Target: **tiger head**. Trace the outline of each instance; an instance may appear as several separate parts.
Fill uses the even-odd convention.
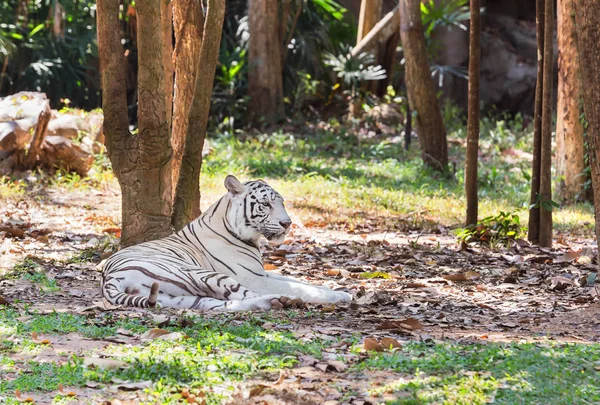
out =
[[[250,181],[242,183],[234,176],[228,174],[224,183],[230,197],[231,205],[227,214],[229,223],[233,225],[240,239],[256,241],[261,235],[273,244],[282,244],[290,229],[292,222],[285,208],[283,197],[265,182],[262,180]]]

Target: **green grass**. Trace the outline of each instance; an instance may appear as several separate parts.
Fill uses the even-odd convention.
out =
[[[456,172],[447,176],[440,175],[422,165],[417,144],[408,152],[404,151],[402,141],[394,142],[382,137],[362,138],[343,128],[324,130],[303,134],[294,134],[280,132],[253,137],[225,134],[210,140],[213,151],[205,160],[203,167],[202,187],[205,195],[222,192],[222,180],[226,174],[233,173],[244,179],[267,178],[303,213],[318,215],[330,223],[356,223],[366,216],[408,221],[411,226],[418,227],[439,223],[448,226],[459,226],[464,220],[465,210],[463,161],[464,147],[456,144],[464,144],[464,128],[458,125],[449,133],[451,161],[456,163]],[[529,159],[520,158],[512,162],[506,157],[515,151],[526,153],[531,149],[531,128],[523,126],[522,118],[518,117],[511,121],[484,119],[482,125],[481,145],[482,155],[479,167],[480,218],[496,215],[501,211],[516,212],[521,218],[521,223],[527,225],[531,168]],[[593,234],[593,207],[588,203],[556,209],[554,217],[555,229],[561,232],[573,232],[579,234]]]
[[[110,385],[113,378],[134,381],[154,381],[154,386],[147,392],[149,403],[177,403],[182,387],[205,391],[209,403],[221,403],[234,383],[264,372],[277,372],[282,368],[291,368],[295,363],[298,355],[305,353],[320,358],[322,349],[331,343],[316,339],[309,342],[301,342],[290,333],[261,328],[268,316],[247,315],[244,322],[236,322],[226,317],[222,320],[208,320],[197,317],[189,318],[193,325],[185,327],[171,326],[166,329],[185,332],[185,338],[178,341],[153,341],[140,346],[111,345],[103,352],[128,363],[127,367],[117,370],[89,369],[84,366],[81,358],[64,358],[61,363],[39,364],[26,358],[42,347],[32,343],[31,332],[36,332],[52,339],[52,334],[77,332],[86,337],[97,338],[115,335],[117,328],[125,328],[134,333],[141,333],[153,327],[152,322],[122,318],[112,320],[112,314],[106,313],[90,318],[79,315],[60,313],[45,315],[31,314],[31,319],[24,321],[18,320],[19,313],[11,309],[0,312],[0,374],[20,370],[10,378],[0,378],[0,397],[12,394],[17,389],[27,393],[55,391],[60,383],[66,386],[83,386],[86,381],[95,381]]]
[[[598,369],[600,362],[600,345],[568,344],[554,344],[542,345],[530,343],[522,344],[517,343],[505,344],[490,343],[486,344],[439,344],[409,343],[398,353],[375,354],[357,367],[361,369],[393,370],[408,375],[405,379],[386,387],[378,388],[377,392],[401,392],[409,394],[407,401],[391,402],[397,404],[483,404],[492,402],[496,404],[600,404],[600,373]]]
[[[30,312],[30,319],[23,320],[15,309],[0,311],[0,388],[0,396],[6,397],[8,404],[18,403],[11,397],[16,389],[29,393],[52,393],[60,384],[71,387],[83,387],[88,380],[110,385],[113,378],[131,381],[153,381],[152,387],[146,390],[147,403],[179,403],[182,388],[205,393],[209,404],[222,404],[237,383],[258,376],[266,376],[270,380],[276,379],[279,369],[295,367],[299,355],[308,354],[319,359],[323,350],[336,342],[315,338],[310,341],[300,340],[290,332],[262,327],[267,322],[290,323],[284,319],[273,319],[269,315],[245,314],[242,322],[231,316],[209,319],[193,316],[187,318],[188,326],[172,325],[165,329],[183,332],[184,338],[174,341],[157,340],[137,345],[112,345],[103,350],[103,354],[126,362],[129,366],[113,370],[85,368],[81,358],[62,355],[60,363],[36,363],[31,358],[44,347],[32,342],[30,333],[34,331],[52,340],[54,335],[76,332],[86,337],[97,338],[115,335],[117,328],[125,328],[138,335],[154,326],[151,320],[123,318],[108,312],[88,316],[60,313],[42,315]],[[591,404],[600,402],[600,345],[570,344],[499,343],[471,344],[409,342],[396,352],[370,353],[351,366],[349,373],[379,371],[396,372],[399,377],[395,382],[382,386],[373,378],[368,393],[382,399],[384,395],[395,395],[399,398],[389,404],[548,404]],[[351,338],[356,352],[360,347],[361,336]],[[341,388],[342,395],[351,395],[354,387]]]

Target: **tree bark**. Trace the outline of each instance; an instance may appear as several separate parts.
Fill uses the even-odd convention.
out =
[[[400,6],[397,6],[375,25],[357,44],[351,51],[352,56],[356,56],[370,49],[371,49],[379,43],[386,43],[395,33],[399,32],[400,22]]]
[[[203,34],[203,38],[196,70],[197,74],[195,82],[193,101],[188,115],[187,132],[185,139],[185,147],[175,194],[172,222],[176,229],[180,229],[193,219],[200,200],[199,181],[202,159],[202,149],[205,138],[216,66],[218,60],[222,29],[225,12],[225,0],[209,0]]]
[[[362,0],[360,10],[356,45],[361,43],[362,39],[373,29],[380,20],[382,11],[382,0]],[[350,101],[349,110],[349,117],[359,117],[362,112],[362,96],[359,94],[354,96]],[[374,55],[376,61],[379,61],[379,48],[376,43],[364,50]],[[377,83],[373,82],[365,82],[360,85],[363,91],[373,91],[376,89]]]
[[[255,124],[259,124],[263,119],[265,123],[273,123],[284,116],[283,93],[283,79],[281,57],[281,43],[278,18],[278,0],[250,0],[248,9],[250,38],[249,47],[249,90],[250,101],[249,106],[250,120]]]
[[[400,16],[401,20],[400,29],[401,40],[404,48],[406,79],[406,84],[411,108],[417,112],[416,123],[423,161],[427,165],[440,172],[446,172],[448,163],[448,148],[445,129],[430,72],[421,17],[419,0],[400,0]]]
[[[107,153],[113,165],[113,169],[117,178],[120,179],[121,169],[127,160],[121,151],[126,149],[132,138],[129,129],[126,92],[125,63],[120,35],[119,8],[120,0],[97,0],[97,15],[98,47],[102,87],[102,107],[104,116],[103,127],[105,135],[105,145],[107,149]]]
[[[289,50],[288,46],[291,42],[296,29],[299,18],[303,10],[303,6],[304,2],[303,0],[297,0],[296,3],[296,9],[291,23],[288,32],[287,36],[283,41],[285,30],[285,24],[282,23],[281,27],[284,27],[282,37],[283,43],[281,59],[282,59],[282,69],[285,64]]]
[[[539,244],[543,247],[552,247],[552,207],[550,204],[552,200],[552,191],[551,184],[552,180],[551,171],[552,149],[552,136],[553,70],[553,41],[554,23],[553,0],[545,0],[544,40],[543,85],[542,98],[543,96],[542,113],[541,159],[540,162],[540,191],[541,201],[546,204],[541,206],[540,215],[540,223]]]
[[[597,240],[600,240],[600,107],[600,83],[598,79],[600,75],[600,30],[600,16],[598,12],[599,0],[579,0],[576,5],[577,38],[581,76],[583,85],[583,105],[585,116],[589,124],[587,130],[588,150],[591,169],[595,212],[595,227]]]
[[[544,8],[544,0],[536,0],[536,30],[538,63],[537,64],[537,78],[535,92],[534,119],[534,129],[533,152],[530,203],[532,208],[530,208],[528,228],[528,240],[536,245],[539,241],[540,215],[540,209],[538,201],[540,190],[540,174],[542,123],[542,93],[543,83],[544,37],[544,21],[545,17]]]
[[[204,22],[200,0],[173,0],[173,17],[176,43],[173,58],[175,69],[175,80],[172,128],[172,146],[173,150],[172,167],[173,198],[174,198],[182,159],[184,151],[189,111],[193,101],[197,67],[202,39],[202,34]],[[200,213],[200,206],[194,207],[193,216],[197,217]]]
[[[357,37],[357,44],[370,32],[381,19],[382,4],[382,0],[362,0],[360,9],[359,18]],[[375,47],[369,50],[374,51]]]
[[[465,188],[467,204],[466,219],[466,225],[476,225],[478,217],[478,177],[477,179],[478,167],[479,135],[479,121],[480,97],[479,98],[480,79],[480,0],[470,0],[470,32],[469,55],[468,103],[468,121],[466,153],[465,174]]]
[[[173,101],[173,88],[174,74],[172,58],[173,56],[173,8],[171,0],[160,0],[161,14],[161,26],[162,48],[162,54],[164,70],[165,80],[166,118],[168,123],[172,123]]]
[[[98,5],[98,37],[103,93],[104,128],[108,154],[122,190],[122,228],[121,245],[127,246],[149,240],[161,238],[171,233],[170,223],[171,205],[170,148],[166,118],[164,75],[162,60],[162,44],[160,30],[160,4],[157,0],[138,3],[139,99],[139,133],[134,136],[129,131],[128,126],[124,62],[120,35],[119,14],[119,0],[99,0]]]
[[[577,54],[574,12],[574,0],[559,0],[557,25],[558,31],[558,94],[556,140],[556,162],[557,174],[560,179],[557,189],[557,193],[562,201],[572,203],[585,198],[584,191],[585,177],[581,174],[585,171],[584,129],[580,119],[581,111],[580,101],[582,94]]]

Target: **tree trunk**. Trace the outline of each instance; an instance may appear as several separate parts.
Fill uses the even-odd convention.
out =
[[[173,102],[173,88],[174,74],[172,58],[173,58],[173,9],[171,0],[160,0],[161,12],[161,24],[162,52],[165,80],[166,119],[169,124],[172,122]]]
[[[470,32],[469,55],[468,101],[468,121],[466,154],[465,173],[465,188],[467,204],[466,219],[466,225],[476,225],[478,217],[478,197],[477,193],[478,187],[477,179],[478,165],[479,137],[479,106],[480,60],[480,0],[470,0]]]
[[[540,173],[540,193],[542,204],[540,212],[540,223],[539,244],[543,247],[552,247],[552,191],[551,184],[552,180],[551,171],[552,147],[552,114],[553,110],[552,106],[553,100],[553,41],[554,23],[553,0],[545,0],[544,43],[543,79],[542,104],[542,125],[541,148]]]
[[[164,75],[162,60],[162,44],[160,30],[160,4],[157,0],[138,3],[139,103],[139,132],[135,136],[129,133],[128,125],[124,63],[119,26],[119,0],[99,0],[98,5],[98,37],[103,93],[104,128],[108,154],[122,190],[122,228],[121,245],[127,246],[149,240],[161,238],[171,233],[170,223],[171,205],[170,148],[166,118]]]
[[[290,25],[288,31],[286,38],[285,33],[286,24],[282,21],[280,24],[280,38],[283,42],[281,57],[282,63],[282,69],[285,64],[289,49],[288,46],[291,42],[296,29],[299,18],[303,10],[304,0],[297,0],[294,14]],[[282,14],[289,13],[291,8],[291,2],[289,2],[283,7],[290,7],[282,12]]]
[[[185,138],[185,150],[183,156],[173,204],[173,215],[172,222],[176,229],[180,229],[193,219],[200,200],[199,181],[202,159],[202,149],[205,138],[216,66],[218,61],[220,42],[225,10],[225,0],[209,0],[203,34],[203,38],[196,70],[197,74],[195,82],[193,101],[188,115],[187,130]]]
[[[600,30],[600,17],[597,0],[579,0],[576,4],[576,13],[577,35],[580,68],[582,81],[583,105],[585,116],[589,124],[587,131],[588,149],[592,178],[592,185],[594,193],[595,220],[596,238],[600,241],[600,107],[600,83],[598,79],[600,75]]]
[[[430,71],[420,10],[420,0],[400,0],[400,13],[401,23],[400,28],[401,40],[404,48],[406,79],[406,85],[411,108],[417,112],[416,123],[423,161],[427,165],[438,171],[445,172],[448,164],[448,148],[445,128],[443,122]]]
[[[189,110],[193,100],[197,66],[202,40],[202,32],[204,25],[204,18],[202,12],[200,0],[173,0],[173,14],[176,43],[173,58],[175,66],[175,80],[172,128],[172,146],[173,150],[172,165],[172,185],[176,185],[179,178],[179,171],[184,151]],[[200,213],[199,205],[194,207],[193,216],[197,217]],[[175,195],[176,187],[173,187],[173,198]]]
[[[380,20],[382,11],[382,0],[362,0],[361,3],[356,44],[359,45],[363,39],[377,24]],[[358,91],[357,94],[353,94],[349,107],[349,117],[359,117],[362,112],[362,97]],[[376,61],[378,60],[379,48],[376,43],[367,48],[363,51],[373,54]],[[360,84],[363,91],[375,91],[377,84],[376,82],[368,82]]]
[[[542,131],[542,98],[543,78],[544,42],[544,21],[545,17],[544,10],[544,0],[536,0],[536,26],[537,48],[538,61],[537,66],[537,78],[535,92],[534,119],[534,131],[533,148],[532,171],[531,183],[530,206],[533,206],[530,210],[528,228],[528,240],[536,245],[539,241],[540,215],[540,208],[538,203],[540,188],[541,137]]]
[[[412,112],[410,107],[410,103],[406,100],[406,110],[405,127],[405,131],[404,148],[407,152],[410,148],[410,146],[412,138]]]
[[[395,68],[397,64],[396,58],[397,52],[397,48],[400,42],[400,35],[399,30],[396,30],[393,35],[389,37],[387,41],[379,46],[379,62],[386,72],[386,76],[384,79],[373,82],[374,93],[379,97],[384,97],[387,93],[387,89],[393,82],[395,72]]]
[[[572,203],[585,198],[584,191],[585,177],[581,174],[585,171],[584,156],[584,129],[580,119],[581,113],[580,101],[582,93],[577,55],[575,22],[574,17],[574,0],[558,0],[558,98],[557,111],[556,148],[556,162],[557,174],[560,179],[557,189],[557,193],[562,201]]]
[[[257,125],[262,119],[266,123],[272,123],[284,117],[283,92],[283,79],[281,59],[281,42],[279,29],[278,0],[250,0],[248,9],[250,38],[249,47],[249,92],[250,100],[249,107],[250,119]]]
[[[361,53],[379,44],[387,42],[395,33],[399,32],[400,22],[400,6],[397,6],[382,18],[357,44],[351,51],[352,56],[356,56]]]

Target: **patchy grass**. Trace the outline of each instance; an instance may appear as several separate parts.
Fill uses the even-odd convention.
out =
[[[412,342],[396,353],[375,354],[356,367],[396,371],[408,374],[406,378],[391,385],[374,389],[373,392],[405,392],[408,400],[393,403],[400,404],[482,404],[488,403],[507,404],[591,404],[600,402],[600,374],[598,370],[600,359],[600,345],[568,344],[553,344],[543,345],[528,343],[500,344],[496,343],[467,345],[453,343],[432,345]]]
[[[59,365],[55,362],[42,364],[27,359],[38,353],[43,345],[35,344],[31,339],[31,332],[35,331],[52,340],[52,335],[76,332],[88,338],[101,338],[114,335],[120,327],[139,334],[149,329],[147,321],[124,318],[114,319],[110,313],[103,313],[91,318],[80,315],[60,313],[41,315],[33,313],[24,321],[15,310],[8,309],[0,313],[0,374],[5,373],[9,377],[0,379],[0,397],[10,395],[16,390],[30,393],[55,391],[59,385],[81,387],[88,381],[110,384],[115,378],[131,381],[153,381],[153,387],[147,391],[149,403],[179,403],[182,388],[205,392],[209,403],[218,404],[231,395],[233,384],[263,372],[273,372],[294,366],[298,355],[305,354],[320,357],[322,349],[332,343],[316,339],[309,341],[300,341],[289,332],[266,329],[262,326],[269,317],[248,315],[244,321],[234,321],[229,317],[219,320],[210,320],[194,317],[187,320],[191,325],[186,327],[176,326],[165,327],[171,331],[181,331],[186,335],[183,339],[172,341],[157,340],[140,345],[112,345],[103,350],[103,354],[127,362],[128,366],[120,369],[110,370],[99,368],[92,369],[84,367],[82,358],[74,356],[63,358]],[[7,398],[9,404],[18,402]]]
[[[196,316],[186,317],[186,326],[172,325],[164,329],[183,332],[183,338],[172,341],[156,340],[140,344],[126,345],[113,344],[100,351],[102,355],[124,361],[129,365],[118,369],[86,368],[81,357],[63,353],[60,362],[38,363],[31,359],[45,347],[31,341],[31,332],[35,331],[52,340],[55,335],[76,332],[88,338],[100,338],[115,335],[119,327],[139,335],[153,326],[149,319],[133,319],[115,316],[111,313],[96,313],[89,316],[62,313],[44,314],[31,313],[26,320],[16,310],[8,309],[0,313],[0,375],[0,397],[5,396],[8,404],[17,404],[11,395],[16,389],[29,394],[54,392],[60,384],[71,387],[83,387],[90,381],[109,385],[116,379],[135,382],[152,381],[153,385],[144,392],[148,403],[179,403],[184,388],[193,393],[206,395],[207,404],[220,404],[230,398],[238,384],[253,377],[269,375],[275,379],[279,369],[293,368],[302,354],[321,358],[323,351],[336,344],[339,340],[300,339],[287,330],[267,328],[269,321],[286,324],[285,318],[273,319],[268,315],[247,314],[242,321],[228,315],[213,319],[205,319]],[[408,342],[399,351],[361,355],[349,369],[349,373],[379,370],[398,373],[400,379],[382,385],[373,380],[365,393],[379,399],[390,393],[400,398],[387,403],[394,404],[515,404],[519,403],[572,404],[598,403],[600,399],[600,374],[597,370],[600,359],[600,345],[570,344],[497,343],[475,344]],[[360,337],[354,336],[350,351],[360,353]],[[354,394],[350,386],[345,395]]]
[[[206,204],[222,193],[222,180],[226,174],[233,173],[244,179],[265,178],[270,180],[305,218],[333,225],[340,224],[352,227],[368,218],[377,218],[383,228],[392,229],[400,222],[415,228],[438,224],[454,227],[463,223],[466,202],[464,196],[464,129],[459,125],[449,136],[451,161],[455,163],[456,172],[446,177],[432,171],[422,165],[416,144],[410,152],[404,151],[402,139],[359,136],[342,128],[323,130],[301,135],[280,132],[249,138],[239,135],[224,134],[210,140],[213,152],[204,160],[202,186]],[[530,162],[531,127],[524,127],[521,117],[512,121],[483,119],[482,124],[480,169],[479,173],[480,217],[497,215],[501,211],[513,212],[521,217],[521,223],[527,225],[531,169]],[[554,218],[557,231],[583,235],[593,234],[593,208],[589,203],[557,209]]]

